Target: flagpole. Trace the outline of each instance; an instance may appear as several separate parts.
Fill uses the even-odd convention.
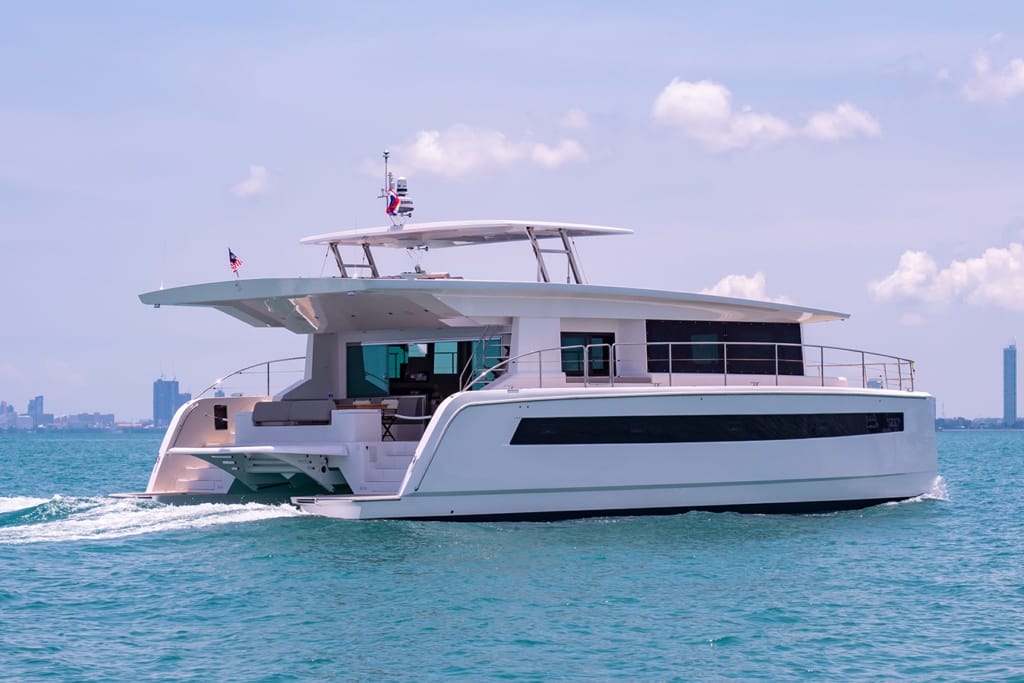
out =
[[[388,168],[389,150],[385,149],[383,153],[384,163],[384,185],[383,196],[385,200],[385,205],[388,206],[389,200],[388,191],[390,187]]]

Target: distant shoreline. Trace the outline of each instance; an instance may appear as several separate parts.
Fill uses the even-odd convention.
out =
[[[122,426],[120,427],[97,427],[55,428],[37,427],[29,429],[21,429],[10,427],[0,427],[0,434],[114,434],[137,433],[163,433],[165,428],[160,428],[137,426]]]

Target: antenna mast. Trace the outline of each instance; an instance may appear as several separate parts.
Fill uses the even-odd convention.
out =
[[[384,187],[379,198],[385,199],[385,211],[394,226],[401,225],[396,221],[395,216],[409,217],[414,209],[413,200],[407,196],[408,192],[407,180],[403,177],[394,178],[388,167],[390,153],[387,149],[383,152],[384,164]]]
[[[389,191],[393,189],[393,182],[392,177],[388,169],[388,164],[390,153],[386,148],[383,153],[384,165],[384,185],[379,196],[381,198],[385,200],[385,210],[394,225],[394,219],[389,210],[390,201]]]

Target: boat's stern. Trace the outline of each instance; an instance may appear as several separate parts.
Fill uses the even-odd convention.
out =
[[[162,444],[145,492],[113,495],[176,503],[227,502],[288,502],[294,496],[333,494],[389,495],[398,491],[418,442],[383,441],[380,409],[340,407],[332,400],[273,401],[265,397],[200,398],[184,405],[175,415]]]

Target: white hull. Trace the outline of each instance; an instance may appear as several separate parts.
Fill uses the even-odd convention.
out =
[[[595,490],[568,489],[539,492],[496,491],[480,494],[450,494],[441,498],[415,495],[404,498],[369,498],[353,496],[329,496],[299,497],[292,500],[302,509],[313,514],[341,519],[401,519],[483,521],[545,521],[599,516],[671,514],[696,510],[759,513],[810,513],[862,508],[871,505],[911,498],[933,489],[937,474],[933,472],[879,477],[867,477],[822,481],[783,482],[771,481],[742,484],[704,484],[646,487],[624,487]]]
[[[934,441],[934,400],[926,394],[832,389],[703,389],[590,389],[583,395],[550,390],[474,392],[455,396],[447,402],[421,442],[400,489],[393,496],[298,496],[292,502],[310,513],[346,519],[420,518],[429,519],[544,519],[611,514],[661,513],[694,509],[730,509],[756,511],[802,511],[849,508],[916,496],[931,490],[937,475]],[[510,442],[522,418],[570,418],[578,416],[809,415],[861,413],[902,413],[902,431],[829,437],[677,443],[602,443],[514,445]]]

